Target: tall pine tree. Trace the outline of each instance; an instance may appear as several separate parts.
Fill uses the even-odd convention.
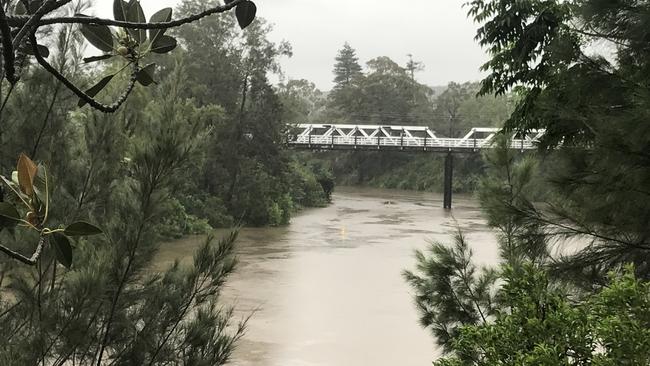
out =
[[[334,66],[334,72],[335,76],[334,81],[336,84],[334,89],[341,89],[350,86],[354,81],[362,75],[362,69],[358,61],[358,57],[356,55],[356,51],[346,42],[335,58],[336,62]]]

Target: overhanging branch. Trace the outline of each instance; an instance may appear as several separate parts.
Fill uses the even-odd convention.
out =
[[[118,110],[128,97],[133,90],[135,86],[137,75],[139,68],[137,60],[133,62],[133,69],[128,86],[121,96],[111,105],[106,105],[98,101],[80,89],[43,58],[37,46],[35,33],[31,33],[30,40],[32,50],[37,61],[44,69],[50,73],[80,98],[90,105],[94,108],[105,113],[112,113]]]
[[[38,26],[52,25],[57,24],[95,24],[100,25],[115,26],[124,28],[149,30],[154,29],[164,29],[173,28],[197,21],[208,16],[229,11],[247,0],[237,0],[224,5],[220,5],[206,10],[202,12],[183,18],[167,22],[147,23],[139,23],[94,17],[81,17],[77,16],[67,17],[56,17],[41,19],[37,22]],[[23,16],[9,16],[7,18],[9,26],[16,27],[21,27],[31,19],[31,17]]]

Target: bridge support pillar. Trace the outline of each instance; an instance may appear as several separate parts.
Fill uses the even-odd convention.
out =
[[[445,159],[444,176],[444,204],[443,202],[444,209],[451,209],[452,207],[453,171],[453,157],[452,152],[448,152]]]

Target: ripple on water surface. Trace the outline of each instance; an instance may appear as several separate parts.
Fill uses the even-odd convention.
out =
[[[408,287],[401,277],[401,271],[414,265],[413,250],[425,248],[430,240],[449,242],[458,225],[464,230],[478,260],[483,263],[494,263],[497,257],[494,235],[490,232],[481,216],[478,204],[470,197],[455,196],[455,208],[451,212],[443,211],[441,195],[419,192],[373,189],[337,188],[332,205],[324,208],[306,210],[295,217],[288,227],[246,229],[242,230],[237,248],[241,264],[229,282],[223,299],[236,305],[241,317],[257,309],[249,324],[248,332],[235,354],[233,365],[286,366],[410,366],[429,365],[438,353],[428,332],[418,326],[418,316]],[[159,256],[159,266],[163,266],[177,258],[191,258],[192,250],[200,244],[202,238],[191,238],[165,245]]]

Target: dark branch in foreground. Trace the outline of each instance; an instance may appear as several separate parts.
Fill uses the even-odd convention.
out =
[[[231,3],[214,7],[206,10],[200,13],[183,18],[167,22],[149,23],[139,23],[94,17],[82,17],[78,16],[68,17],[55,17],[42,19],[37,22],[38,26],[52,25],[57,24],[92,24],[112,26],[134,29],[142,29],[146,30],[157,29],[166,29],[178,27],[190,23],[194,22],[211,15],[227,12],[246,0],[236,0]],[[9,25],[13,27],[21,27],[32,17],[23,16],[7,16]]]
[[[33,255],[29,258],[23,255],[4,246],[0,245],[0,252],[4,253],[10,257],[23,263],[32,266],[36,265],[43,251],[47,239],[43,236],[41,236],[37,247]]]
[[[35,34],[31,34],[30,39],[33,53],[37,61],[43,68],[54,76],[69,89],[79,97],[94,108],[105,113],[112,113],[118,110],[120,107],[126,100],[135,87],[136,79],[139,68],[137,61],[133,61],[133,69],[128,86],[121,96],[111,105],[104,105],[80,89],[45,60],[40,53],[36,44],[36,39]]]
[[[80,89],[76,85],[57,70],[44,58],[37,46],[36,32],[42,26],[62,24],[97,25],[113,26],[131,29],[149,30],[156,29],[167,29],[177,27],[200,20],[211,15],[227,12],[248,0],[235,0],[227,4],[215,6],[204,11],[187,17],[167,22],[145,23],[138,23],[127,21],[121,21],[102,18],[80,16],[43,18],[48,14],[68,4],[72,0],[46,0],[34,14],[27,16],[23,15],[17,16],[7,16],[4,9],[0,9],[0,38],[2,45],[2,56],[4,63],[4,71],[7,79],[11,84],[15,84],[19,78],[16,71],[16,57],[15,52],[21,45],[26,35],[29,39],[29,45],[38,64],[51,74],[81,99],[92,107],[105,113],[112,113],[118,110],[134,89],[139,69],[138,59],[131,60],[133,67],[128,85],[120,97],[112,105],[107,105],[98,101],[92,96]],[[12,39],[12,29],[19,32]]]
[[[16,84],[17,80],[15,73],[15,58],[14,49],[12,43],[11,32],[4,9],[1,5],[0,8],[0,33],[3,53],[4,69],[7,80],[12,84]]]

